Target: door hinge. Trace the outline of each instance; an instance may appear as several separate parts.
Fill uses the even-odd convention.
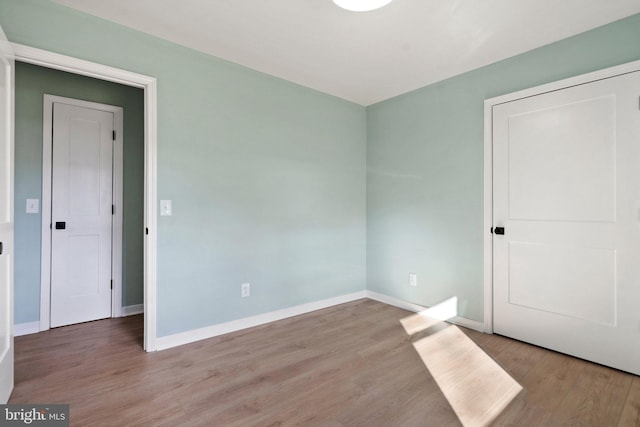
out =
[[[112,132],[112,138],[114,142],[116,139],[116,132],[114,129]]]

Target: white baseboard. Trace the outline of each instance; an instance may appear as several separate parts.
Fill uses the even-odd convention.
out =
[[[32,334],[40,332],[40,321],[32,322],[18,324],[14,324],[14,336],[20,336]]]
[[[141,314],[144,313],[144,305],[142,304],[136,304],[138,305],[123,306],[122,309],[122,317]]]
[[[484,322],[481,322],[459,316],[457,316],[447,321],[453,324],[464,327],[480,332],[485,333],[485,326]]]
[[[162,350],[252,327],[334,306],[364,298],[368,298],[380,302],[414,312],[419,312],[428,308],[426,307],[372,291],[362,291],[345,295],[262,314],[207,327],[157,338],[157,349]],[[484,323],[462,317],[458,316],[448,320],[448,322],[484,333]],[[40,332],[40,321],[14,325],[14,336],[21,336]],[[123,317],[144,313],[144,304],[121,307]]]
[[[322,309],[341,304],[365,298],[367,297],[366,290],[354,293],[345,295],[314,302],[240,319],[207,327],[162,337],[158,337],[156,341],[156,346],[157,350],[162,350],[225,334],[248,328],[253,327]]]
[[[427,307],[412,303],[383,294],[372,291],[366,291],[367,298],[390,305],[410,311],[415,312],[419,312],[425,310]]]
[[[427,309],[428,307],[423,306],[412,303],[386,295],[372,291],[365,291],[367,298],[374,300],[410,311],[415,312],[419,312]],[[485,323],[457,316],[447,320],[447,322],[481,332],[485,332]]]

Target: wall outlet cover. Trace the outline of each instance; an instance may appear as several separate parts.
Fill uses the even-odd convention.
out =
[[[241,286],[241,297],[244,298],[249,297],[250,295],[250,283],[243,283]]]
[[[409,276],[409,285],[413,287],[417,287],[417,274],[415,273],[410,273]]]

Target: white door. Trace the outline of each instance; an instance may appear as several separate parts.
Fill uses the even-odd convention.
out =
[[[51,327],[54,327],[111,317],[112,220],[114,114],[111,112],[54,102],[53,111],[52,209],[51,266]]]
[[[494,179],[494,227],[504,227],[504,234],[494,234],[494,331],[498,333],[640,375],[640,72],[635,72],[493,106]]]
[[[14,62],[11,48],[4,33],[0,27],[0,404],[5,404],[8,400],[13,388],[13,261],[12,257],[13,253],[13,162],[14,154],[13,147],[14,107],[13,94],[14,88],[13,84]]]

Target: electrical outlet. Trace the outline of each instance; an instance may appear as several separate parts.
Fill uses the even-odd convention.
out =
[[[241,297],[244,298],[249,297],[250,295],[250,283],[244,283],[242,284],[241,285]]]
[[[417,274],[415,273],[410,273],[409,276],[409,285],[413,287],[417,287]]]

